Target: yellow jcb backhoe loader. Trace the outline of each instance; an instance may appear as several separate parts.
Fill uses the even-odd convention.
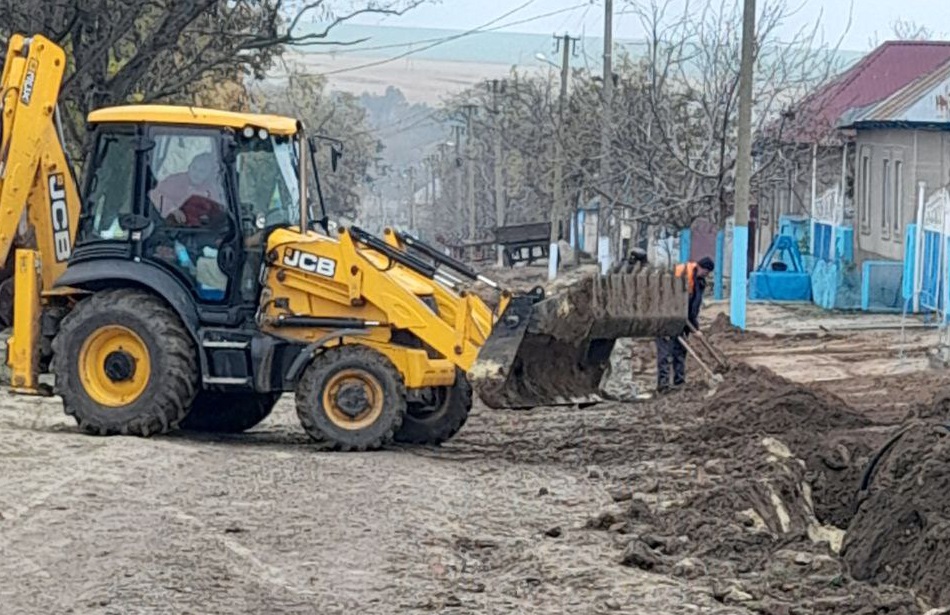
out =
[[[80,191],[65,155],[56,102],[66,62],[63,50],[42,36],[12,37],[3,71],[0,167],[0,263],[11,262],[15,308],[7,358],[14,392],[60,395],[66,411],[86,433],[150,436],[178,428],[240,432],[262,421],[283,392],[294,392],[300,422],[311,437],[342,450],[374,449],[390,441],[433,444],[449,439],[464,425],[472,404],[472,386],[488,406],[509,408],[561,403],[596,392],[616,338],[676,334],[686,325],[686,284],[668,271],[643,270],[589,278],[549,298],[539,290],[515,295],[500,288],[495,310],[463,287],[468,280],[496,284],[416,239],[387,229],[381,239],[355,227],[329,231],[316,163],[317,138],[307,136],[300,121],[291,118],[174,106],[135,105],[98,109],[87,117],[93,140]],[[50,392],[40,385],[39,375],[50,372],[56,382]]]

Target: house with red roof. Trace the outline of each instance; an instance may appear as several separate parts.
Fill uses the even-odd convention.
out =
[[[809,251],[816,261],[814,279],[823,273],[822,263],[854,263],[860,279],[864,307],[876,303],[886,308],[902,308],[901,289],[909,272],[903,268],[909,241],[919,246],[924,238],[908,235],[909,229],[919,232],[922,208],[950,185],[950,42],[891,41],[883,44],[826,85],[811,94],[783,120],[777,139],[785,150],[794,152],[787,178],[758,190],[758,252],[764,252],[778,230],[781,217],[796,216],[810,220]],[[824,290],[820,279],[813,287],[816,302],[824,304],[817,295]],[[828,274],[840,283],[842,272],[837,268]],[[831,296],[826,307],[836,307],[836,301]]]

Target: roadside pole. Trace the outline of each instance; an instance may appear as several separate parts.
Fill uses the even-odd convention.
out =
[[[755,31],[755,0],[744,0],[742,45],[740,69],[738,133],[738,157],[736,167],[735,221],[733,230],[730,315],[732,324],[741,329],[746,329],[748,233],[751,168],[751,123],[752,85],[754,65],[753,50]]]
[[[564,216],[567,209],[565,201],[563,183],[563,131],[564,111],[567,96],[571,48],[575,39],[565,33],[562,37],[555,37],[562,53],[562,60],[560,78],[560,89],[557,122],[555,138],[555,156],[554,201],[552,206],[548,268],[548,280],[555,280],[560,260],[558,238],[558,226]]]

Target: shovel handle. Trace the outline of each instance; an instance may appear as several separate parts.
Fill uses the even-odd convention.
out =
[[[687,322],[689,328],[692,332],[697,334],[697,338],[710,353],[719,364],[723,367],[728,367],[728,361],[720,354],[718,350],[714,348],[710,342],[690,322]]]
[[[698,355],[685,340],[682,336],[677,336],[678,341],[696,361],[707,374],[713,382],[717,382],[718,380],[717,376]]]

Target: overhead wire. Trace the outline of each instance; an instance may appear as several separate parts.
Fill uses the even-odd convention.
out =
[[[337,49],[332,49],[324,51],[309,52],[308,55],[328,55],[347,54],[390,49],[395,49],[420,44],[447,42],[457,35],[449,35],[407,42],[363,47],[347,46]],[[568,12],[575,11],[583,7],[590,7],[588,3],[582,3],[507,23],[489,27],[477,28],[469,34],[477,34],[493,32],[507,28],[535,21]],[[564,25],[570,17],[568,15],[565,19]]]
[[[317,51],[309,52],[308,55],[334,55],[352,53],[359,53],[365,51],[380,51],[386,49],[395,49],[428,43],[438,43],[445,42],[455,35],[439,36],[432,38],[425,38],[405,43],[390,43],[386,45],[374,45],[370,47],[358,47],[348,46],[337,49],[330,49],[326,51]],[[585,3],[566,7],[549,12],[490,27],[478,28],[470,34],[483,34],[487,32],[493,32],[543,19],[570,12],[589,5]],[[564,18],[565,25],[570,16]],[[498,19],[504,19],[504,15]]]
[[[377,66],[401,59],[461,38],[490,31],[488,27],[526,7],[536,0],[529,0],[516,8],[478,27],[460,33],[445,37],[422,47],[411,49],[391,57],[351,67],[347,67],[323,72],[322,75],[331,75],[349,72]],[[493,28],[499,29],[533,21],[568,10],[575,10],[587,5],[586,3],[545,14],[537,15],[520,21],[512,22]]]

